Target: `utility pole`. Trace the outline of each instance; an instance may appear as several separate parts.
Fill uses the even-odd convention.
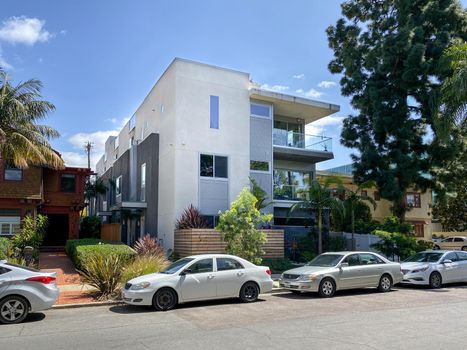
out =
[[[87,154],[88,162],[88,169],[90,169],[91,168],[90,163],[90,156],[91,150],[94,146],[93,142],[87,141],[84,146],[84,148]]]

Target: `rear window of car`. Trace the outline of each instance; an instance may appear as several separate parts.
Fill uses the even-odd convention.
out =
[[[460,261],[467,261],[467,252],[457,252],[457,254],[459,258]]]
[[[4,274],[10,271],[11,271],[11,270],[4,267],[0,266],[0,275]]]
[[[12,263],[5,263],[5,265],[10,266],[17,268],[18,268],[32,272],[39,272],[39,270],[31,267],[27,267],[25,266]]]
[[[229,258],[216,258],[217,264],[217,270],[220,271],[242,269],[244,268],[241,263],[233,259]]]

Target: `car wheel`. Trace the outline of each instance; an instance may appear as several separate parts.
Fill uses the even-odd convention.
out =
[[[432,272],[429,278],[429,286],[434,289],[440,288],[442,284],[442,277],[440,273],[438,272]]]
[[[178,298],[177,294],[173,289],[169,288],[160,288],[155,294],[153,300],[153,305],[156,310],[161,311],[167,311],[172,309],[176,306],[178,302]]]
[[[436,245],[434,245],[433,248],[433,250],[440,250],[440,246]]]
[[[467,251],[467,246],[463,246],[461,250],[463,251]]]
[[[20,296],[10,296],[3,299],[0,303],[0,323],[10,324],[19,323],[23,321],[27,316],[29,312],[29,306],[27,300]]]
[[[257,301],[260,292],[259,288],[257,284],[253,282],[246,282],[242,287],[240,291],[240,299],[244,302],[253,302]]]
[[[387,292],[391,291],[392,287],[392,279],[389,275],[385,274],[380,279],[378,287],[378,291],[383,292]]]
[[[319,287],[319,295],[322,297],[332,297],[335,293],[336,286],[334,281],[330,278],[326,278],[322,280]]]

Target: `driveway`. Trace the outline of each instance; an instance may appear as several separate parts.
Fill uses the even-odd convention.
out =
[[[53,310],[31,315],[25,324],[0,326],[0,349],[27,349],[33,344],[35,350],[48,349],[260,349],[410,349],[463,349],[467,343],[467,284],[437,290],[401,288],[383,295],[371,289],[337,293],[333,299],[322,299],[313,294],[295,295],[287,293],[262,296],[262,301],[252,304],[243,304],[233,300],[216,302],[187,304],[169,312],[154,312],[146,308],[128,307],[124,305]]]

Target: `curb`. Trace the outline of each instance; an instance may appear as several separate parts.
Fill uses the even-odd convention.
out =
[[[121,300],[110,300],[108,301],[100,301],[83,303],[75,304],[68,304],[54,305],[53,304],[52,309],[70,309],[77,308],[90,307],[105,306],[120,305],[124,305],[125,303]],[[266,295],[283,294],[281,293],[289,292],[289,290],[282,288],[273,288],[272,292],[267,293],[263,293]]]

